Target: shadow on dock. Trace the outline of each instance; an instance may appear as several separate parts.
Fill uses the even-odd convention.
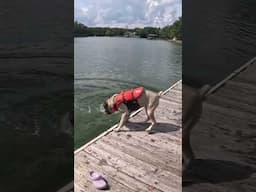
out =
[[[183,181],[183,185],[188,186],[192,184],[199,183],[206,183],[208,182],[214,184],[236,181],[237,180],[241,180],[249,178],[255,173],[256,173],[256,169],[250,166],[245,165],[237,163],[230,161],[219,160],[207,159],[196,159],[191,162],[191,166],[190,167],[184,176],[185,178],[191,178],[190,182],[189,179],[186,182],[186,179]],[[201,171],[204,170],[203,172]]]
[[[170,132],[177,131],[181,128],[180,127],[173,124],[167,123],[157,123],[152,129],[152,133],[158,133],[156,132],[166,133]],[[150,125],[150,123],[146,123],[142,122],[143,123],[132,122],[128,122],[126,125],[126,128],[127,126],[128,130],[123,130],[119,131],[122,132],[138,131],[145,131]]]

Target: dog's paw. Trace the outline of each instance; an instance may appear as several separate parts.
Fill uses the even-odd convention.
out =
[[[148,129],[144,130],[149,134],[152,134],[154,131],[151,130],[153,129]]]
[[[114,129],[115,132],[119,132],[121,130],[119,129]]]

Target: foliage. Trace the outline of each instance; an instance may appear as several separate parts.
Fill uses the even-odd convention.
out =
[[[182,19],[181,17],[171,25],[166,26],[162,28],[151,27],[137,28],[133,29],[102,27],[88,27],[83,24],[76,21],[75,20],[74,27],[74,35],[77,36],[129,36],[127,37],[133,36],[142,38],[146,38],[150,35],[148,34],[152,34],[156,35],[156,37],[164,39],[174,39],[181,40],[182,38]]]
[[[164,38],[173,39],[173,38],[180,39],[181,41],[182,37],[182,19],[180,18],[176,21],[172,24],[172,25],[164,27],[161,31],[160,33],[160,37]]]

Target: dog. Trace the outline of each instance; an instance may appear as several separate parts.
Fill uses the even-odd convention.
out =
[[[210,85],[205,85],[200,89],[195,89],[187,85],[183,84],[182,87],[182,106],[183,104],[182,113],[182,155],[183,159],[182,157],[183,164],[182,169],[183,173],[187,168],[192,160],[196,158],[191,147],[190,139],[192,127],[193,128],[199,120],[201,116],[203,107],[202,104],[205,98],[206,93],[211,89]]]
[[[114,130],[118,132],[125,124],[128,120],[131,112],[136,110],[142,107],[144,107],[146,114],[147,118],[144,122],[151,120],[150,126],[145,130],[149,133],[151,133],[152,129],[156,123],[154,113],[159,103],[160,96],[162,93],[161,91],[158,93],[148,90],[147,90],[142,87],[138,87],[136,88],[120,92],[119,94],[115,94],[113,95],[105,101],[103,105],[105,110],[105,113],[110,114],[115,113],[113,112],[118,112],[122,113],[120,121],[117,128]]]

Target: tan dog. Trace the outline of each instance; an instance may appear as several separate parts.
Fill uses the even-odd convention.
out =
[[[115,94],[106,100],[104,104],[105,111],[107,114],[111,114],[117,111],[122,113],[121,119],[115,131],[119,131],[125,124],[128,120],[129,116],[131,112],[140,108],[140,107],[144,107],[147,117],[148,118],[144,121],[146,122],[151,119],[151,125],[145,130],[149,133],[151,132],[152,128],[156,123],[154,112],[158,105],[161,92],[157,93],[144,89],[143,90],[140,97],[134,101],[136,103],[121,103],[115,111],[115,106],[117,102],[117,95],[119,94]]]
[[[199,90],[193,88],[189,86],[183,84],[182,87],[182,92],[183,96],[182,103],[183,108],[182,109],[182,130],[183,128],[182,135],[182,145],[183,163],[182,170],[185,171],[189,164],[195,157],[191,147],[190,138],[192,128],[193,128],[200,118],[202,113],[202,103],[205,97],[205,94],[209,91],[210,87],[209,85],[205,85]]]

